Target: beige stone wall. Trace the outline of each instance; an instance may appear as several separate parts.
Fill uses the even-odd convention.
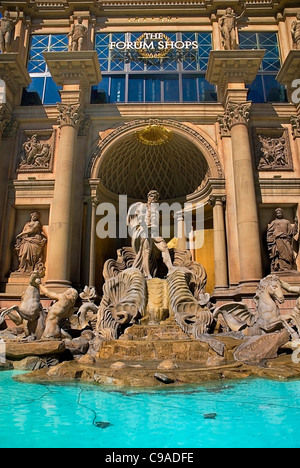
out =
[[[72,250],[70,279],[73,284],[84,286],[88,280],[90,235],[89,229],[91,212],[89,178],[97,178],[97,174],[88,174],[87,167],[100,138],[104,139],[118,127],[135,120],[154,118],[179,122],[205,138],[218,155],[223,173],[219,188],[214,189],[213,184],[207,189],[193,195],[193,200],[208,203],[209,195],[215,191],[227,197],[225,214],[229,280],[229,285],[234,286],[238,285],[240,278],[235,197],[232,160],[232,138],[221,138],[217,118],[225,112],[222,103],[208,104],[156,104],[84,105],[85,115],[90,118],[91,126],[86,137],[78,137],[76,160],[75,183],[76,190],[73,196],[73,234],[70,240]],[[1,280],[5,291],[5,282],[17,265],[11,250],[15,236],[31,209],[39,210],[42,214],[42,222],[47,232],[53,204],[60,136],[57,120],[59,112],[55,106],[31,108],[15,106],[13,112],[14,118],[20,123],[13,141],[4,137],[0,145],[8,152],[9,163],[0,163],[1,189],[4,195],[0,213],[2,218],[1,251]],[[24,20],[17,25],[14,49],[26,61],[31,34],[67,33],[76,16],[81,14],[89,28],[88,47],[93,49],[93,36],[100,31],[110,32],[193,31],[212,31],[214,48],[221,49],[221,39],[217,21],[228,5],[226,1],[211,2],[207,10],[185,5],[184,1],[177,7],[143,7],[143,11],[136,7],[122,7],[100,10],[94,6],[94,2],[72,3],[76,7],[65,6],[65,10],[56,11],[53,5],[51,10],[34,8],[27,2],[20,4],[21,9],[25,7]],[[282,205],[291,221],[297,212],[300,218],[300,140],[293,137],[289,118],[297,112],[293,104],[264,104],[252,106],[249,135],[253,158],[262,247],[264,273],[268,274],[268,261],[264,239],[267,225],[271,221],[274,208]],[[251,128],[281,128],[288,129],[294,171],[256,171]],[[286,1],[274,4],[272,13],[252,6],[249,12],[249,21],[241,23],[241,31],[278,31],[282,61],[286,58],[292,46],[290,28],[298,10],[293,2]],[[53,172],[16,173],[20,154],[20,144],[24,131],[41,131],[47,129],[55,130],[54,159]],[[212,225],[206,228],[206,244],[196,255],[196,259],[202,261],[209,274],[209,293],[214,291],[214,250]],[[101,287],[101,267],[107,258],[115,257],[113,243],[96,240],[97,287]],[[56,240],[49,237],[49,244]],[[300,271],[300,259],[298,265]]]

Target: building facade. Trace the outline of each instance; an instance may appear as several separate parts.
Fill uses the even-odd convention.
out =
[[[290,283],[299,284],[298,231],[296,218],[299,214],[300,184],[300,86],[300,26],[296,20],[300,10],[297,0],[255,0],[245,4],[245,13],[239,0],[201,0],[193,2],[183,0],[135,1],[127,0],[49,1],[25,0],[21,2],[0,1],[2,15],[9,11],[11,20],[15,19],[11,52],[3,52],[0,57],[0,75],[3,85],[1,110],[0,181],[0,277],[1,284],[0,305],[5,306],[18,298],[27,284],[30,269],[45,265],[45,280],[48,287],[58,290],[72,285],[78,289],[94,285],[100,293],[103,283],[102,269],[106,259],[117,257],[117,250],[130,244],[127,235],[120,235],[124,214],[120,206],[120,195],[127,196],[126,207],[137,201],[145,200],[149,191],[156,188],[163,202],[188,204],[192,217],[191,238],[175,240],[177,227],[183,222],[179,212],[175,217],[167,241],[179,248],[191,250],[191,256],[205,267],[208,275],[208,290],[218,301],[252,297],[260,279],[272,272],[281,275]],[[110,205],[116,209],[116,234],[103,239],[98,228]],[[230,47],[223,23],[233,21],[229,33],[238,45]],[[197,206],[205,218],[200,229],[196,222]],[[274,213],[280,206],[284,214]]]

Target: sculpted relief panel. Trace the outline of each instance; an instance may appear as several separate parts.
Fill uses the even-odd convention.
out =
[[[263,171],[293,171],[293,167],[292,154],[289,140],[288,131],[287,129],[257,129],[254,137],[255,143],[255,150],[258,170]]]
[[[24,133],[20,143],[19,154],[19,158],[20,162],[18,168],[18,172],[52,172],[53,168],[55,133],[53,130],[41,130],[37,131],[27,130]]]

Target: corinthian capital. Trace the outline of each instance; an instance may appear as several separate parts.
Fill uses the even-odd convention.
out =
[[[233,126],[239,124],[243,124],[248,125],[250,120],[250,111],[252,103],[251,101],[243,103],[237,103],[230,101],[227,104],[224,114],[225,115],[219,116],[218,121],[220,125],[221,131],[222,136],[227,136],[231,130]]]
[[[59,103],[58,106],[59,114],[58,121],[61,127],[62,126],[67,125],[71,125],[75,127],[78,130],[83,121],[85,117],[82,108],[81,104],[78,103],[74,104],[65,104]]]

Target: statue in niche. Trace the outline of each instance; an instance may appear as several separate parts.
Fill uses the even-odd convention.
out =
[[[221,33],[223,40],[223,45],[225,50],[236,50],[239,48],[237,38],[236,29],[238,21],[245,15],[246,10],[245,7],[241,15],[237,16],[233,9],[229,7],[226,11],[225,15],[220,19],[220,25],[219,23]]]
[[[83,21],[82,17],[78,17],[77,21],[77,25],[73,24],[70,32],[68,36],[69,36],[71,40],[70,39],[69,51],[82,51],[84,41],[87,35],[87,33],[88,29],[83,25]]]
[[[259,162],[259,169],[269,169],[271,170],[283,168],[289,164],[286,154],[286,141],[285,137],[275,138],[268,137],[264,137],[260,135],[259,140],[261,144],[261,151],[263,155]]]
[[[292,34],[293,46],[295,50],[300,50],[300,13],[298,13],[297,16],[297,20],[296,20],[292,23],[291,34]]]
[[[4,15],[1,19],[0,32],[0,49],[1,53],[9,53],[11,52],[11,48],[14,32],[15,27],[19,20],[20,16],[20,11],[18,7],[16,7],[17,15],[16,19],[12,19],[9,11],[5,11]]]
[[[271,272],[278,272],[291,271],[296,269],[294,247],[295,237],[298,233],[299,228],[298,225],[298,219],[296,216],[294,225],[291,224],[290,221],[284,218],[284,211],[280,208],[275,209],[276,219],[272,221],[267,230],[267,241],[270,259],[271,259]]]
[[[43,231],[40,221],[40,215],[37,211],[30,214],[30,221],[26,223],[21,233],[17,236],[15,248],[19,259],[19,267],[17,271],[19,273],[32,273],[37,267],[43,263],[43,251],[47,241],[47,239]]]
[[[139,202],[133,205],[132,206],[129,212],[127,222],[131,229],[132,247],[136,255],[133,265],[133,268],[139,269],[147,279],[151,279],[153,272],[151,266],[155,261],[155,247],[162,253],[163,262],[167,267],[170,274],[174,269],[168,247],[166,241],[159,235],[159,212],[157,209],[157,205],[160,195],[156,190],[153,190],[148,193],[148,200],[146,204]]]

